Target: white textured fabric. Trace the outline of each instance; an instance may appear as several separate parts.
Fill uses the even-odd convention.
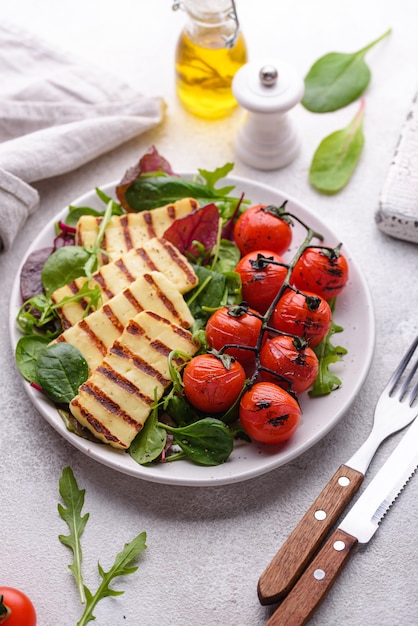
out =
[[[0,250],[8,250],[25,220],[39,205],[38,192],[27,184],[71,171],[160,123],[163,117],[164,103],[161,98],[143,96],[118,79],[95,67],[90,67],[76,58],[56,50],[15,26],[2,23],[0,27]]]

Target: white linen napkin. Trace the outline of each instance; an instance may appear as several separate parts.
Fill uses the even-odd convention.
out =
[[[0,251],[7,251],[11,246],[19,230],[29,216],[39,205],[39,193],[29,184],[71,171],[160,123],[163,119],[165,104],[161,98],[144,96],[120,79],[73,56],[57,50],[29,33],[11,24],[0,23]]]

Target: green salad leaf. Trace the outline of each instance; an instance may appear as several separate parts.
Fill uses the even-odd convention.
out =
[[[359,161],[364,145],[363,123],[364,111],[364,101],[362,101],[359,111],[347,127],[333,133],[322,140],[313,157],[309,173],[309,179],[312,186],[319,191],[325,194],[334,194],[341,190],[349,181]]]
[[[364,59],[367,52],[379,42],[391,33],[391,28],[381,36],[360,50],[353,53],[344,53],[334,52],[324,55],[313,64],[305,78],[305,90],[302,105],[311,112],[321,113],[334,111],[346,106],[360,97],[368,86],[371,76],[370,70]]]

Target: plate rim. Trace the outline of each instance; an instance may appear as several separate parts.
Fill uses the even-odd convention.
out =
[[[39,393],[22,377],[24,388],[33,406],[52,427],[68,442],[85,455],[110,468],[135,478],[155,483],[197,487],[206,487],[223,485],[250,480],[272,471],[292,461],[314,446],[336,426],[350,407],[355,397],[363,385],[370,369],[375,347],[376,333],[375,311],[371,294],[367,281],[349,248],[344,243],[344,248],[350,260],[350,270],[354,270],[367,306],[368,341],[365,351],[365,357],[358,371],[357,383],[338,414],[314,436],[300,445],[293,453],[282,455],[259,468],[254,467],[238,474],[227,473],[223,476],[215,476],[211,473],[216,469],[209,467],[199,468],[207,471],[205,477],[193,477],[193,472],[197,466],[186,460],[179,461],[192,470],[191,475],[177,476],[160,472],[156,473],[133,462],[132,470],[118,461],[127,452],[111,449],[111,456],[108,460],[109,445],[103,459],[105,444],[88,441],[67,430],[53,403],[44,397],[39,397]],[[45,224],[23,256],[13,283],[10,299],[9,314],[9,330],[13,351],[20,335],[15,320],[17,309],[16,303],[20,293],[19,279],[22,268],[29,254],[40,247],[39,243],[45,238],[55,222],[68,211],[69,206],[86,206],[86,199],[95,197],[97,187],[115,198],[114,190],[118,181],[113,181],[96,187],[84,193],[57,212],[54,217]],[[332,236],[338,239],[336,233],[303,202],[282,190],[250,178],[232,175],[228,175],[221,180],[223,185],[246,186],[250,185],[266,194],[271,193],[288,200],[321,224]],[[184,171],[177,174],[184,178],[196,177],[197,172]],[[219,467],[225,468],[229,462],[233,463],[233,459]],[[279,454],[288,446],[280,446]],[[55,413],[52,418],[48,411]],[[153,467],[163,468],[162,464]],[[335,390],[332,394],[337,394],[339,390]],[[167,463],[165,467],[173,465]]]

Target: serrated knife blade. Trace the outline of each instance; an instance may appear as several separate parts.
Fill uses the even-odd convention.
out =
[[[337,528],[331,535],[295,585],[268,621],[266,626],[301,626],[307,622],[334,583],[340,571],[358,543],[368,543],[379,527],[381,521],[418,466],[418,421],[416,418],[390,456]]]

